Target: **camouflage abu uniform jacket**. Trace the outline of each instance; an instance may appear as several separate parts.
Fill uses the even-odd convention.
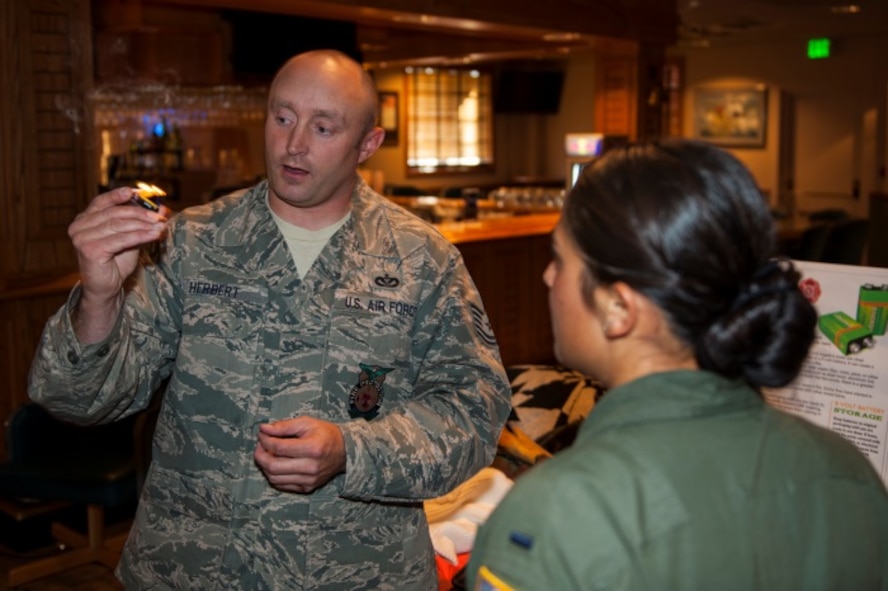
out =
[[[80,290],[47,324],[31,371],[29,394],[59,415],[78,422],[109,421],[144,408],[162,380],[171,376],[156,429],[152,464],[118,574],[128,589],[433,589],[437,586],[432,550],[420,499],[441,495],[492,461],[498,436],[509,410],[508,384],[481,300],[456,248],[420,220],[374,193],[360,179],[353,198],[351,219],[332,237],[307,275],[301,279],[266,205],[267,184],[188,210],[172,219],[160,263],[145,267],[128,294],[117,328],[105,342],[82,347],[74,336],[68,313]],[[308,415],[340,424],[347,448],[347,470],[311,495],[280,492],[269,485],[253,460],[259,423]]]

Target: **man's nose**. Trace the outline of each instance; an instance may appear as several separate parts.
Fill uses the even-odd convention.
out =
[[[299,126],[295,126],[292,130],[288,138],[287,149],[288,154],[294,155],[303,154],[308,151],[308,144],[306,140],[306,130]]]

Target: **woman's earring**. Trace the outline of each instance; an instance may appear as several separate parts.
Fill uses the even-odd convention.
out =
[[[607,337],[610,329],[610,324],[609,320],[605,320],[601,325],[601,329],[604,335]]]

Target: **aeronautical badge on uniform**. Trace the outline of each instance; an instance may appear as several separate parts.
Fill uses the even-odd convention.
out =
[[[377,366],[369,366],[359,362],[360,371],[358,382],[351,390],[349,396],[349,415],[353,418],[361,417],[369,420],[377,416],[384,398],[383,384],[386,374],[395,368],[384,368]]]

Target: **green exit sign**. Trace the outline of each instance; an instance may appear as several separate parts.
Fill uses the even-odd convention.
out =
[[[809,59],[824,59],[830,57],[830,39],[826,38],[815,38],[808,41],[807,55]]]

